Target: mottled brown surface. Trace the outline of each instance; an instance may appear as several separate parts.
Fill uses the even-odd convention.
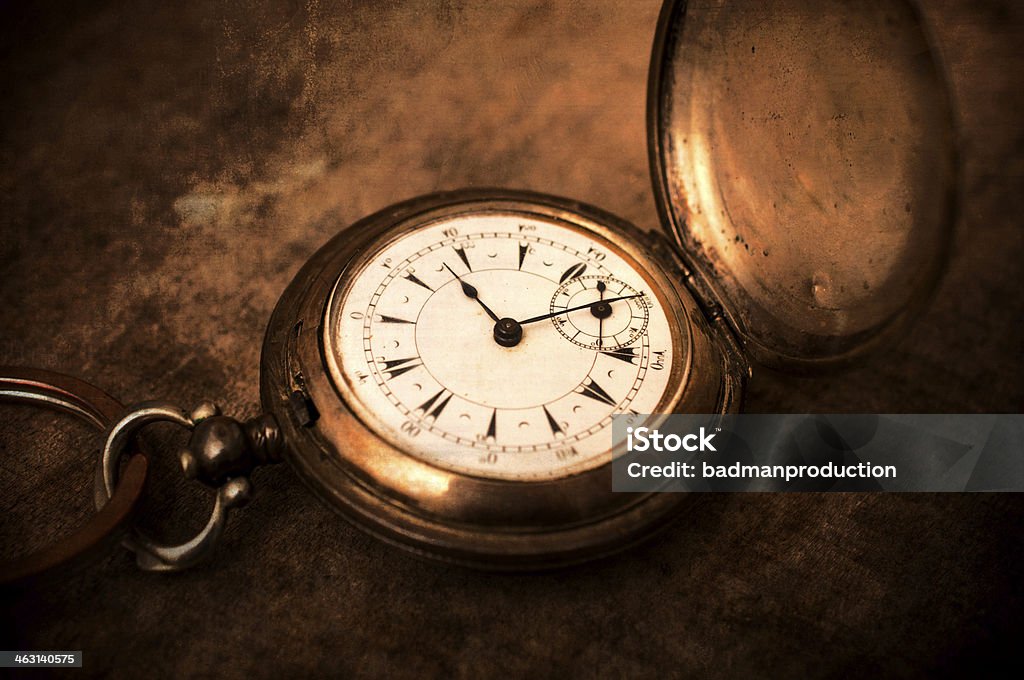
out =
[[[108,3],[59,11],[6,5],[0,10],[2,119],[0,187],[0,361],[69,371],[128,401],[165,395],[187,405],[212,395],[236,415],[255,413],[261,333],[276,299],[306,257],[339,228],[389,203],[433,190],[492,185],[534,189],[589,201],[647,228],[657,227],[646,163],[644,112],[648,52],[657,14],[655,1],[558,5],[253,3]],[[498,576],[420,563],[358,533],[312,499],[285,468],[258,474],[259,498],[235,520],[215,561],[184,575],[139,574],[124,553],[13,604],[13,637],[3,648],[84,649],[87,673],[121,677],[350,675],[565,675],[757,674],[818,676],[883,671],[904,675],[954,668],[1002,653],[1018,640],[1022,593],[1020,497],[1014,496],[719,496],[703,504],[655,542],[613,560],[558,573]],[[852,372],[809,380],[758,373],[746,404],[753,411],[1016,412],[1024,405],[1021,274],[1024,154],[1020,49],[1024,12],[1019,3],[928,0],[923,6],[950,71],[963,136],[964,204],[952,267],[931,309],[898,349]],[[88,512],[92,437],[83,426],[60,431],[27,409],[4,408],[0,436],[4,554],[11,555],[77,523]],[[210,501],[189,486],[161,481],[175,472],[159,460],[151,521],[183,537]]]

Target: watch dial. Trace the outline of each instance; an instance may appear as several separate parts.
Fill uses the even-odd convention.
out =
[[[328,308],[324,339],[328,364],[335,384],[358,415],[390,443],[413,456],[451,471],[489,478],[528,481],[566,477],[610,462],[612,446],[612,415],[657,413],[671,391],[671,367],[684,361],[685,344],[670,323],[662,291],[652,290],[648,274],[653,263],[638,263],[597,234],[580,225],[532,213],[476,211],[457,214],[407,229],[369,250],[337,283]]]

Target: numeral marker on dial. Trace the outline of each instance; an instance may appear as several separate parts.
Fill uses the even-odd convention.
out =
[[[583,263],[577,263],[566,270],[560,278],[559,282],[560,284],[564,283],[568,280],[581,276],[587,270],[587,265]]]
[[[386,315],[379,314],[378,322],[381,323],[413,324],[416,322],[412,321],[403,319]]]
[[[496,409],[494,409],[487,429],[486,437],[492,439],[496,439]]]
[[[411,282],[416,284],[432,292],[435,289],[433,289],[413,274],[409,273],[403,277]]]
[[[546,406],[541,406],[553,435],[565,434],[562,428],[556,420],[547,409]]]
[[[453,249],[465,265],[467,269],[471,272],[473,271],[465,251],[464,248],[458,247],[453,247]]]
[[[585,382],[575,391],[577,393],[611,406],[615,405],[615,400],[601,387],[591,378],[587,378]]]
[[[388,374],[388,379],[392,379],[422,365],[422,362],[419,357],[412,357],[403,359],[382,361],[383,367],[380,371]]]
[[[604,354],[631,364],[638,358],[636,348],[632,347],[623,347],[618,349],[601,352]]]
[[[417,408],[423,411],[425,416],[436,420],[443,411],[451,399],[453,395],[443,388]]]

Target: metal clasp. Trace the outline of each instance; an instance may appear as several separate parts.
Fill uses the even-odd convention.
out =
[[[173,422],[192,431],[187,447],[179,455],[185,476],[201,481],[218,491],[208,524],[192,539],[179,545],[166,545],[154,540],[135,528],[123,544],[135,553],[138,566],[146,571],[176,571],[192,566],[210,554],[221,537],[231,510],[245,505],[252,496],[251,472],[256,466],[280,461],[282,438],[276,420],[268,414],[243,422],[222,415],[215,404],[206,401],[189,413],[168,402],[150,401],[136,404],[109,430],[100,462],[95,489],[95,503],[98,509],[106,504],[117,486],[121,459],[138,432],[147,425],[158,422]]]

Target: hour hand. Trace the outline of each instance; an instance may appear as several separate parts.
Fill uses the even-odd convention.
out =
[[[443,263],[445,268],[458,280],[464,293],[467,297],[476,301],[484,310],[493,321],[497,322],[501,319],[479,298],[477,289],[467,282],[463,280],[445,263]]]

